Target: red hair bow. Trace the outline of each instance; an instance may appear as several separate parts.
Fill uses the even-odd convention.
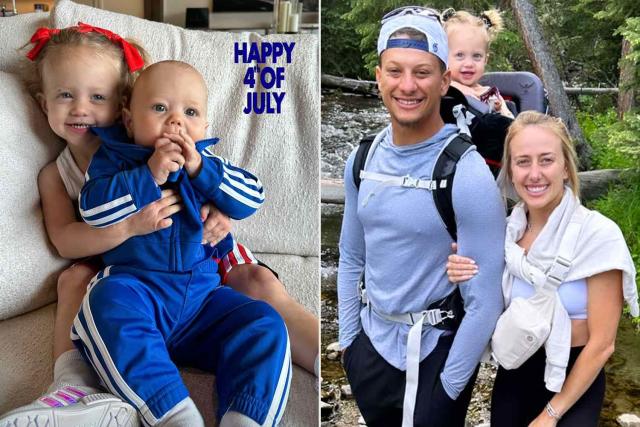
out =
[[[26,55],[29,59],[33,61],[39,54],[42,49],[46,45],[53,35],[57,34],[61,31],[58,29],[53,29],[42,27],[37,29],[35,33],[31,36],[30,43],[37,43]]]
[[[119,35],[108,30],[79,22],[76,28],[78,32],[82,33],[95,32],[102,34],[113,43],[120,46],[123,51],[124,57],[130,72],[136,72],[144,66],[144,61],[139,51]],[[36,58],[42,49],[53,35],[60,33],[60,29],[51,29],[42,27],[38,29],[31,38],[31,43],[36,43],[32,50],[27,53],[27,57],[32,60]]]

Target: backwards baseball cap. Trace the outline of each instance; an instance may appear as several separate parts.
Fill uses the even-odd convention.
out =
[[[379,35],[377,48],[379,57],[385,49],[392,48],[410,48],[422,50],[435,55],[447,66],[448,60],[448,46],[447,37],[440,21],[440,16],[438,12],[433,9],[416,6],[406,6],[394,10],[388,13],[383,17],[381,22],[382,26]],[[413,40],[404,38],[390,39],[391,35],[401,28],[411,28],[425,35],[427,41],[419,40]]]

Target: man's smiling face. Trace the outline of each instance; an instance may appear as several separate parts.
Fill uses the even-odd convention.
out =
[[[421,50],[408,48],[391,48],[383,51],[380,57],[380,64],[376,69],[376,78],[382,99],[390,114],[393,126],[408,127],[414,128],[426,126],[433,120],[439,120],[439,106],[441,98],[447,91],[450,80],[449,71],[442,72],[440,60],[434,55]]]

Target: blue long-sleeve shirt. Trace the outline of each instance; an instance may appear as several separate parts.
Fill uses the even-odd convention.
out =
[[[202,224],[199,211],[202,204],[209,201],[213,202],[220,211],[235,219],[242,219],[254,213],[264,201],[262,183],[250,173],[232,165],[224,159],[213,154],[212,149],[217,139],[198,141],[196,147],[202,158],[202,169],[196,177],[190,179],[184,168],[178,173],[176,182],[170,185],[178,191],[182,199],[183,209],[172,216],[172,226],[143,236],[135,236],[102,255],[105,264],[125,265],[148,269],[167,271],[189,271],[196,264],[212,256],[221,257],[231,249],[233,242],[231,233],[214,248],[202,245]],[[79,208],[82,219],[88,224],[95,227],[104,227],[120,222],[161,197],[161,189],[155,182],[147,163],[154,149],[133,144],[127,136],[123,126],[117,125],[112,127],[94,130],[102,140],[102,144],[94,155],[87,171],[79,199]]]
[[[379,311],[390,314],[424,311],[432,302],[447,296],[453,289],[447,278],[445,264],[450,253],[452,241],[436,209],[431,193],[423,189],[381,185],[376,181],[362,180],[359,192],[355,186],[352,173],[355,150],[347,160],[344,177],[346,198],[339,248],[340,256],[338,275],[339,321],[340,347],[347,348],[362,328],[381,356],[393,366],[402,370],[406,370],[406,343],[410,326],[383,319],[360,304],[357,285],[361,272],[365,271],[367,295],[372,305]],[[459,285],[464,302],[466,314],[458,330],[441,376],[443,385],[449,397],[456,398],[466,385],[480,359],[502,310],[501,279],[504,263],[505,212],[495,181],[481,156],[474,150],[470,150],[459,160],[452,188],[452,200],[456,218],[459,254],[473,258],[482,267],[474,278]],[[409,146],[394,146],[390,126],[384,130],[384,136],[367,165],[367,171],[391,175],[430,179],[433,166],[447,139],[457,128],[452,125],[446,125],[429,140]],[[443,331],[425,325],[422,332],[420,361],[434,349]]]

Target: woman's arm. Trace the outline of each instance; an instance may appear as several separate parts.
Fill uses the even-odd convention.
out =
[[[168,217],[180,209],[178,196],[171,192],[163,192],[163,198],[149,205],[139,213],[115,225],[99,229],[91,227],[84,223],[77,220],[74,207],[67,193],[55,163],[50,163],[41,170],[38,179],[38,184],[47,234],[60,255],[65,258],[75,259],[100,254],[117,246],[132,236],[146,234],[170,226],[172,222]]]
[[[591,385],[600,371],[614,351],[615,340],[623,304],[622,275],[620,270],[612,270],[587,278],[588,293],[587,320],[589,335],[586,345],[579,355],[562,388],[550,401],[551,405],[559,415],[566,413]],[[552,426],[557,423],[544,411],[532,422],[529,426]]]

